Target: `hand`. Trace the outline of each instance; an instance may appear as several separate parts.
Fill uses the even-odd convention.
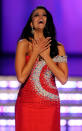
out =
[[[33,47],[32,45],[33,49],[34,54],[37,54],[37,56],[41,54],[43,52],[50,47],[51,38],[50,40],[50,38],[52,37],[48,37],[44,39],[42,38],[40,38],[36,40],[32,39],[32,41]]]
[[[46,57],[50,56],[50,47],[47,48],[49,49],[47,49],[41,53],[40,52],[40,56],[44,59],[46,59]]]

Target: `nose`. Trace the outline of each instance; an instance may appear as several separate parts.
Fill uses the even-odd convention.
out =
[[[40,15],[40,18],[43,18],[43,15]]]

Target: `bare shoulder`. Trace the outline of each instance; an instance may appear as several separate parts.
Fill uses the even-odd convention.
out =
[[[22,46],[26,47],[27,46],[28,48],[29,44],[29,41],[25,39],[20,39],[22,40],[19,40],[17,44],[18,46]]]
[[[20,50],[27,52],[29,45],[29,41],[25,39],[22,39],[18,41],[17,46],[17,50],[19,50],[22,51]]]
[[[62,56],[66,55],[64,45],[58,41],[59,45],[58,46],[58,51],[60,56]]]

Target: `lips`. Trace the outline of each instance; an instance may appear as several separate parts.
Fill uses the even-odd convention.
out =
[[[39,24],[43,24],[43,20],[41,20],[40,19]]]

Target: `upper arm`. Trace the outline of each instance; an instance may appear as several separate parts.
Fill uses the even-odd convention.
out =
[[[23,39],[23,40],[18,41],[16,51],[15,62],[15,66],[17,77],[19,77],[20,76],[25,64],[26,60],[26,54],[28,51],[28,45],[27,41]]]
[[[64,73],[68,78],[68,67],[66,62],[58,62],[58,66]],[[64,46],[63,46],[61,43],[58,47],[59,56],[65,56],[66,55]]]
[[[58,47],[59,56],[65,56],[66,55],[64,47],[60,42],[58,42],[60,45]]]

